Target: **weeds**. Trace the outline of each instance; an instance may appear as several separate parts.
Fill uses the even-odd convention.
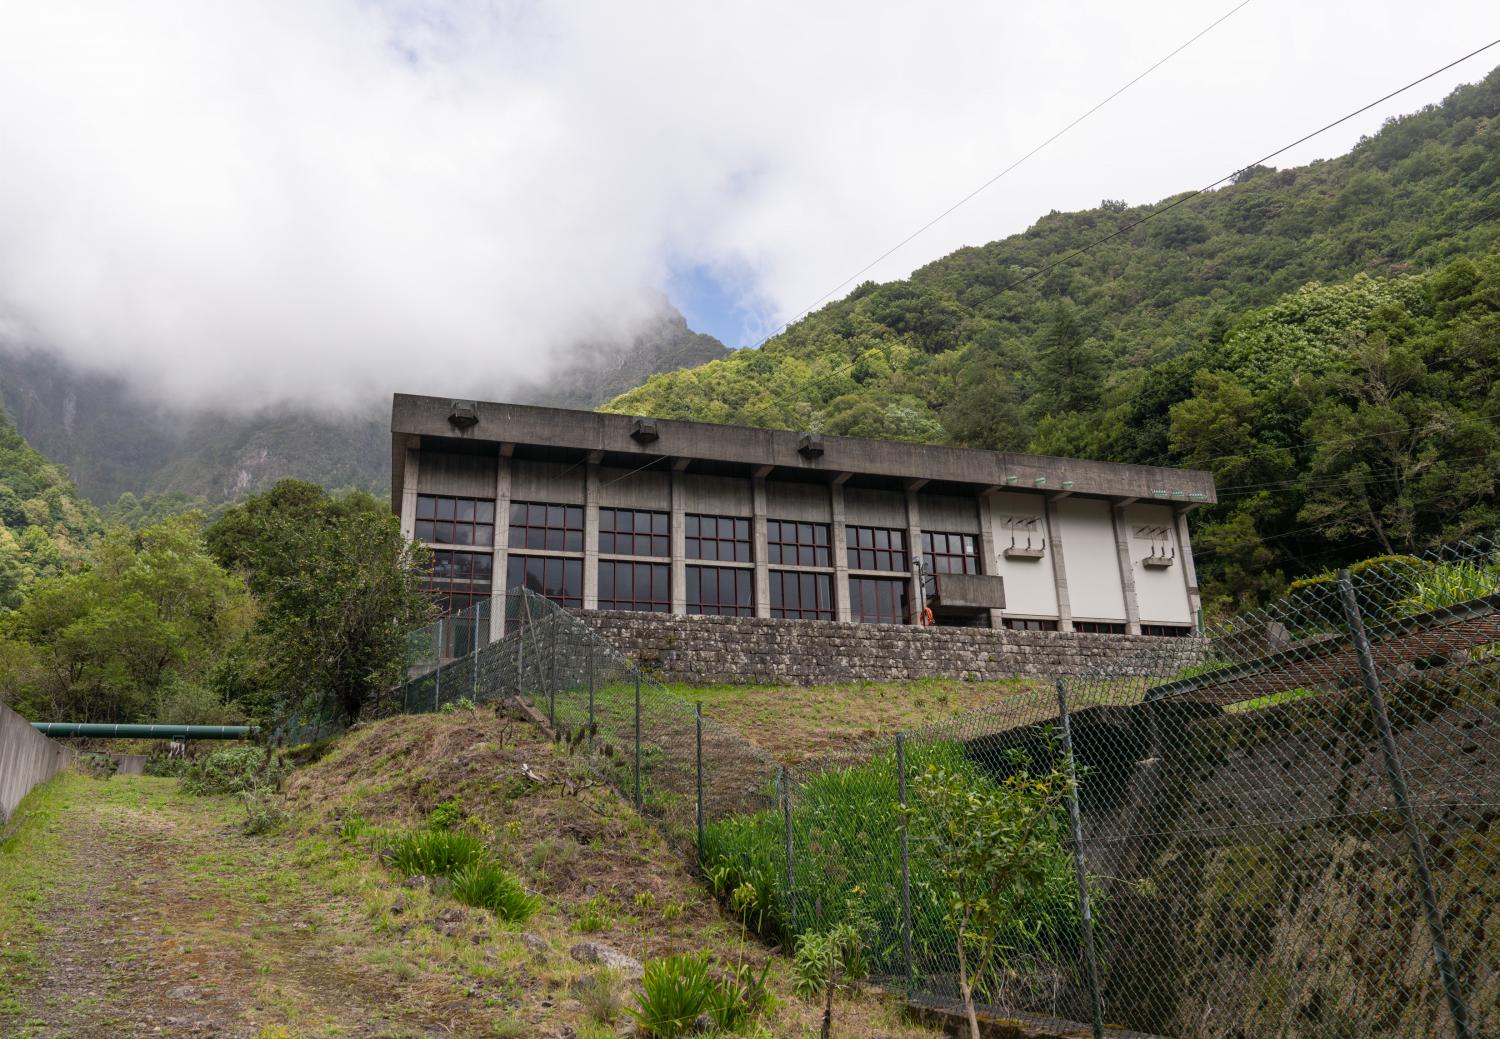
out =
[[[287,821],[287,814],[278,801],[275,793],[267,789],[258,789],[241,793],[241,799],[247,818],[241,829],[245,834],[254,836],[269,833],[281,827]]]
[[[671,956],[645,962],[641,992],[637,994],[635,1006],[628,1011],[642,1032],[654,1039],[675,1039],[692,1031],[699,1015],[704,1012],[713,994],[714,985],[709,976],[707,955],[700,953]]]
[[[540,900],[526,892],[518,880],[493,862],[479,861],[455,871],[452,876],[452,894],[459,902],[491,911],[502,921],[519,923],[528,920],[540,907]]]
[[[389,859],[394,868],[409,876],[449,876],[484,859],[487,852],[479,839],[466,833],[441,830],[426,830],[407,834],[396,840],[389,850]]]
[[[577,990],[577,996],[585,1011],[592,1020],[605,1025],[613,1025],[625,1010],[620,974],[611,968],[603,968],[597,972],[583,979]]]
[[[607,930],[614,925],[614,917],[607,899],[602,895],[595,895],[580,905],[575,925],[581,933],[595,933]]]
[[[186,792],[199,795],[238,794],[263,788],[277,788],[290,769],[268,748],[261,748],[251,744],[240,744],[219,750],[192,762],[183,779],[182,786]]]

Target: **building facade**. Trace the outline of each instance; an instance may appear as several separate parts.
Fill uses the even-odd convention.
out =
[[[1201,472],[513,405],[396,394],[392,422],[392,503],[408,536],[430,544],[434,557],[431,587],[450,613],[522,584],[570,608],[747,617],[792,621],[954,625],[1100,634],[1179,636],[1193,634],[1200,610],[1187,521],[1191,509],[1216,500],[1212,475]],[[489,636],[496,637],[504,618],[496,611]]]

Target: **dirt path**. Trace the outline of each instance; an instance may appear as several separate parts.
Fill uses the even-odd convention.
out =
[[[32,937],[0,935],[5,954],[0,970],[14,970],[8,1003],[0,1004],[0,1035],[84,1039],[172,1036],[199,1037],[313,1036],[390,1037],[496,1035],[494,1017],[444,986],[400,985],[372,966],[372,949],[393,939],[376,935],[330,893],[307,884],[306,872],[289,869],[276,840],[239,834],[234,804],[179,794],[175,781],[117,777],[106,784],[69,776],[51,796],[51,819],[26,854],[45,858],[45,868],[32,878],[26,926],[14,915],[1,918]],[[292,1022],[293,1031],[278,1032],[276,1022]]]

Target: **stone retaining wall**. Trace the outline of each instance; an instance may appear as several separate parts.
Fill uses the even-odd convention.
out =
[[[1173,638],[964,628],[858,624],[702,616],[679,616],[620,611],[580,611],[577,615],[614,647],[665,681],[693,684],[752,683],[821,684],[862,680],[895,681],[939,677],[979,680],[1107,672],[1114,675],[1169,674],[1196,658],[1197,641]]]

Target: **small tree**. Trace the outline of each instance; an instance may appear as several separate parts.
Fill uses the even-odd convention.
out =
[[[996,966],[1007,936],[1031,929],[1038,922],[1025,920],[1026,908],[1049,885],[1063,856],[1064,817],[1060,807],[1069,787],[1066,774],[1057,769],[1038,777],[1020,769],[998,785],[974,774],[933,763],[915,777],[912,799],[905,810],[911,821],[913,838],[934,866],[947,898],[946,912],[955,936],[960,991],[973,1039],[981,1039],[973,994],[985,988]]]

